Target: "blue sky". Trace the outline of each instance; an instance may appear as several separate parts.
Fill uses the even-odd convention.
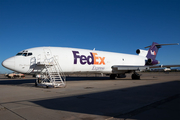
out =
[[[0,62],[14,55],[24,49],[42,46],[50,46],[69,47],[91,49],[96,48],[96,50],[136,54],[136,49],[140,48],[142,49],[147,46],[152,44],[152,42],[163,43],[180,43],[180,0],[0,0],[0,41],[1,39],[0,48]],[[161,49],[159,51],[157,58],[163,64],[180,64],[180,45],[178,46],[165,46]],[[0,66],[0,73],[8,72],[8,70]]]

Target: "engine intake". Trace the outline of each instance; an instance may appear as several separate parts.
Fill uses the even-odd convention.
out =
[[[146,65],[154,65],[159,64],[161,63],[157,60],[148,59],[146,62]]]
[[[148,52],[147,50],[138,49],[137,48],[136,53],[140,56],[146,57]]]
[[[138,54],[140,54],[141,50],[140,52],[140,49],[137,49],[136,52]]]
[[[149,64],[150,64],[154,61],[152,59],[148,59],[147,62]]]

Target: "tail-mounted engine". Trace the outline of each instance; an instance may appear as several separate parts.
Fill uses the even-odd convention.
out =
[[[146,59],[146,65],[154,65],[159,64],[161,63],[157,60],[148,59],[147,61]]]
[[[145,63],[147,64],[145,65],[155,65],[161,63],[157,60],[154,60],[150,58],[148,58]],[[136,52],[139,56],[147,57],[148,51],[147,50],[137,49]]]
[[[148,52],[147,50],[138,49],[137,48],[136,53],[140,56],[146,57],[146,56]]]

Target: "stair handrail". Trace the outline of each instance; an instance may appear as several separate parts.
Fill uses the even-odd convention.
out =
[[[58,74],[60,76],[60,79],[61,79],[62,83],[64,83],[64,85],[66,85],[66,77],[61,67],[60,67],[59,62],[57,61],[56,56],[52,57],[54,62],[55,62],[56,65],[56,67],[55,67],[56,71],[58,71]],[[57,68],[56,67],[57,67]],[[62,79],[63,78],[63,79]]]
[[[63,71],[58,62],[56,58],[56,56],[52,57],[48,59],[46,55],[45,58],[45,60],[44,61],[46,69],[50,78],[51,82],[54,82],[54,84],[56,80],[53,76],[52,78],[53,75],[51,74],[57,72],[58,76],[59,77],[61,81],[61,86],[62,84],[65,88],[66,84],[66,77]],[[47,67],[50,65],[52,67]]]

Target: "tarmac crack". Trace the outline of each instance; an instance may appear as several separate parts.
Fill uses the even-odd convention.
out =
[[[0,111],[5,110],[7,109],[1,105],[0,106]]]
[[[6,107],[5,107],[2,105],[0,105],[1,107],[2,108],[9,111],[14,114],[25,120],[27,120],[27,119],[15,112]],[[1,109],[0,108],[0,110],[1,110]]]

